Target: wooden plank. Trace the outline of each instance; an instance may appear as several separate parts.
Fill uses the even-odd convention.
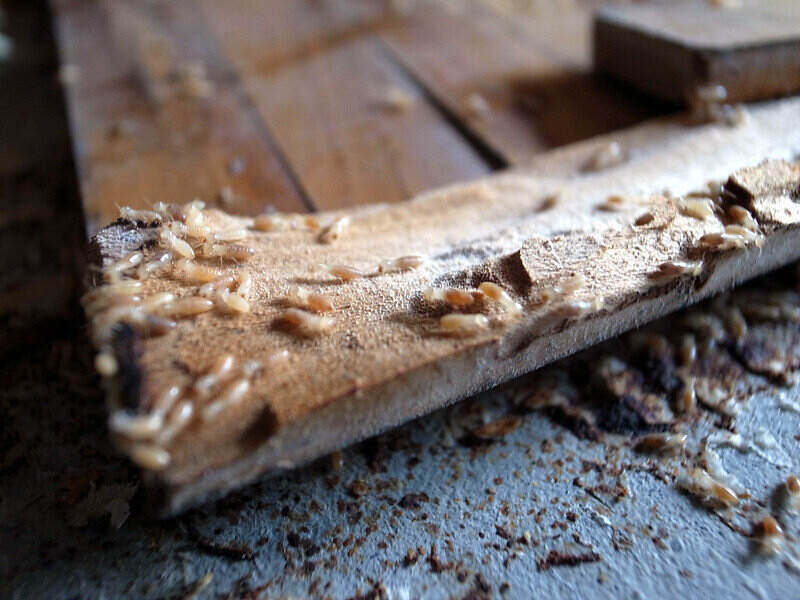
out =
[[[371,0],[326,0],[322,2],[311,0],[288,2],[280,0],[234,0],[224,3],[205,0],[196,3],[206,14],[209,25],[244,79],[253,74],[264,75],[329,49],[370,32],[380,30],[392,17],[384,3]]]
[[[149,469],[145,477],[161,510],[166,514],[270,472],[286,469],[663,315],[800,256],[800,213],[793,198],[800,182],[800,164],[765,159],[793,160],[800,151],[800,131],[792,126],[800,109],[800,100],[792,99],[753,109],[747,123],[737,128],[716,124],[692,127],[662,122],[619,134],[620,141],[651,139],[649,152],[607,164],[604,169],[563,174],[551,173],[545,156],[535,167],[429,193],[403,204],[348,211],[353,223],[331,244],[320,243],[320,236],[309,231],[249,232],[244,242],[255,250],[250,262],[223,267],[224,272],[253,276],[249,312],[233,316],[214,310],[181,322],[163,337],[144,339],[130,326],[110,330],[111,317],[94,314],[94,335],[103,352],[114,352],[119,371],[112,375],[123,408],[146,419],[165,385],[183,381],[190,387],[225,352],[241,360],[259,358],[266,366],[249,381],[250,391],[233,401],[228,392],[185,394],[198,415],[181,435],[152,447],[124,437],[126,413],[118,413],[117,442]],[[452,336],[442,330],[441,315],[459,311],[422,298],[426,286],[455,286],[468,290],[487,280],[501,285],[521,309],[480,297],[462,312],[489,317],[472,335]],[[295,284],[326,295],[336,307],[329,329],[305,337],[285,322],[286,295]],[[142,228],[129,223],[104,231],[95,246],[108,263],[150,239],[159,239],[158,227]],[[377,273],[350,281],[337,279],[315,265],[341,263],[372,272],[377,262],[411,253],[428,257],[422,267],[402,273]],[[182,295],[197,294],[197,287],[171,278],[152,277],[141,282],[143,296],[166,290]],[[707,180],[726,180],[725,193],[695,199],[712,211],[706,215],[685,203],[686,195],[706,188]],[[206,223],[221,230],[252,225],[250,221],[207,210]],[[578,162],[585,162],[586,143],[577,146]],[[283,362],[272,360],[284,349],[290,354]],[[341,214],[320,214],[323,223]],[[752,229],[727,228],[740,221]],[[745,207],[755,221],[741,219]],[[560,162],[570,149],[555,151]],[[212,419],[210,407],[224,406]],[[625,199],[609,203],[610,194]],[[103,339],[111,330],[111,347]],[[657,137],[669,129],[668,140]]]
[[[704,101],[710,86],[723,86],[726,95],[719,100],[730,102],[746,102],[784,95],[800,90],[800,15],[795,2],[774,2],[765,7],[758,5],[725,10],[705,4],[682,3],[676,6],[651,4],[609,7],[599,13],[595,22],[594,41],[597,67],[648,92],[672,101],[696,105]]]
[[[510,164],[522,164],[541,151],[627,126],[657,114],[662,108],[643,98],[598,79],[590,73],[588,11],[572,5],[546,18],[516,19],[471,4],[460,11],[450,11],[425,4],[423,9],[409,14],[405,21],[382,32],[382,37],[399,58],[446,107]]]
[[[412,81],[388,58],[372,32],[372,20],[361,27],[350,23],[343,34],[334,28],[319,40],[313,52],[307,44],[298,43],[299,49],[278,53],[273,45],[283,45],[284,26],[292,30],[295,22],[315,24],[332,4],[291,4],[289,23],[280,21],[260,4],[255,11],[250,3],[222,4],[204,1],[209,24],[244,78],[246,88],[316,205],[324,209],[405,200],[422,191],[453,182],[472,179],[488,172],[488,165],[466,140],[433,108]],[[251,36],[261,31],[264,43],[260,46],[240,34],[230,35],[230,26],[247,20]],[[276,58],[288,53],[294,59],[276,66]],[[289,4],[279,2],[285,11]]]
[[[165,3],[131,3],[120,0],[75,2],[68,0],[53,2],[65,75],[76,156],[78,162],[85,210],[91,228],[117,217],[117,206],[145,207],[156,201],[181,202],[197,196],[215,205],[222,187],[232,188],[234,198],[228,209],[244,214],[256,214],[271,204],[283,210],[303,210],[307,208],[264,127],[237,80],[190,11]],[[205,75],[192,77],[191,69],[205,66]],[[214,90],[203,98],[204,87],[209,82]]]

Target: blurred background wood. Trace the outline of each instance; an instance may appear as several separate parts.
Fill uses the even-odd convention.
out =
[[[592,75],[589,39],[592,2],[545,3],[510,12],[500,2],[479,2],[328,0],[320,2],[177,0],[53,0],[84,206],[89,232],[115,218],[120,205],[144,207],[156,201],[184,202],[196,197],[241,214],[256,214],[269,207],[292,212],[405,200],[422,191],[453,182],[471,179],[501,167],[523,165],[540,151],[618,129],[670,109],[617,83]]]

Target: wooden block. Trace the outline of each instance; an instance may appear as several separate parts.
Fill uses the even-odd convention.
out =
[[[200,263],[230,275],[252,277],[248,313],[229,311],[223,294],[211,310],[182,320],[158,338],[144,314],[170,315],[181,306],[101,310],[113,287],[90,291],[93,335],[104,357],[97,363],[108,376],[115,442],[143,467],[156,510],[168,515],[261,476],[297,466],[335,449],[523,373],[800,257],[796,196],[800,180],[800,165],[792,162],[800,150],[800,130],[794,127],[800,100],[787,100],[753,109],[745,125],[684,127],[678,122],[623,132],[599,146],[588,143],[558,151],[557,161],[581,166],[579,171],[558,174],[546,156],[532,168],[424,194],[407,203],[318,215],[323,225],[347,215],[351,224],[332,237],[302,228],[270,232],[254,231],[252,220],[205,210],[205,223],[218,232],[246,228],[242,241],[253,250],[249,260],[199,259]],[[94,243],[95,259],[105,267],[139,247],[151,257],[165,241],[159,227],[125,222],[100,232]],[[202,291],[177,270],[140,280],[143,307],[160,292],[193,297]],[[299,302],[294,285],[325,296],[334,306],[328,313],[286,313]],[[467,307],[453,308],[425,293],[427,286],[460,288]],[[424,265],[402,272],[379,272],[378,263],[408,255],[425,256]],[[215,380],[201,379],[228,352],[237,365]],[[474,292],[486,280],[503,287],[511,302]],[[351,279],[335,276],[319,264],[352,266],[365,274]],[[180,385],[181,403],[165,408],[163,392]],[[627,143],[651,139],[647,152],[626,154]],[[449,330],[448,312],[470,315]],[[659,143],[652,133],[660,127],[671,134]],[[185,416],[183,430],[169,430]],[[261,371],[244,361],[261,360]]]
[[[598,12],[595,19],[594,48],[596,68],[626,81],[647,92],[674,102],[697,104],[712,86],[723,86],[726,91],[725,102],[747,102],[786,95],[800,90],[800,11],[793,0],[779,0],[775,2],[755,2],[739,8],[714,7],[707,3],[654,3],[609,7]]]

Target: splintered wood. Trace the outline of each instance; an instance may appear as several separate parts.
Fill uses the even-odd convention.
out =
[[[798,238],[800,178],[800,130],[792,126],[800,113],[800,101],[788,100],[754,109],[746,125],[659,126],[669,134],[602,169],[555,175],[549,165],[584,165],[596,150],[644,135],[638,129],[542,157],[528,169],[431,192],[404,204],[317,215],[315,227],[263,227],[263,220],[232,216],[191,202],[183,206],[159,205],[144,219],[131,212],[96,235],[92,246],[99,272],[85,301],[99,352],[97,368],[108,381],[113,439],[144,469],[156,510],[166,515],[245,483],[262,474],[289,468],[535,368],[800,257]],[[598,207],[612,194],[627,199],[612,212]],[[557,195],[559,204],[542,213],[542,202]],[[696,341],[688,338],[682,352],[691,356]]]

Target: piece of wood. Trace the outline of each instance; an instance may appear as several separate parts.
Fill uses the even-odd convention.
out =
[[[704,101],[710,86],[722,86],[727,94],[721,101],[746,102],[787,95],[800,89],[800,12],[795,1],[751,3],[742,7],[713,7],[710,3],[646,4],[606,7],[597,13],[594,30],[595,67],[637,86],[647,92],[671,101],[693,105]]]
[[[121,205],[145,208],[158,200],[184,202],[196,197],[242,214],[257,214],[270,204],[281,210],[303,211],[308,209],[268,132],[224,57],[216,50],[197,15],[186,3],[73,2],[53,1],[57,33],[62,56],[62,75],[72,122],[73,139],[89,232],[113,219]],[[227,186],[233,193],[231,201],[221,204],[220,191]]]
[[[184,432],[158,447],[160,467],[144,474],[157,510],[168,515],[267,473],[291,468],[347,444],[528,371],[800,257],[796,197],[800,179],[800,166],[789,161],[800,152],[800,132],[792,126],[800,112],[800,100],[788,100],[753,109],[747,123],[736,128],[713,124],[698,127],[672,126],[670,138],[597,170],[586,170],[588,148],[593,150],[588,163],[598,168],[602,161],[590,143],[575,148],[581,173],[553,174],[546,156],[533,168],[424,194],[408,203],[350,211],[351,224],[331,244],[320,243],[320,234],[299,230],[267,233],[249,232],[244,242],[255,250],[251,260],[240,264],[209,262],[223,272],[253,276],[249,313],[234,316],[214,310],[181,322],[163,337],[142,338],[129,326],[117,326],[112,344],[119,370],[112,380],[112,403],[145,418],[166,386],[182,382],[191,386],[223,353],[264,362],[243,399],[230,395],[243,387],[218,390],[207,397],[185,395],[201,416],[216,400],[231,401],[210,422],[196,416]],[[425,286],[454,286],[469,290],[486,280],[499,284],[524,308],[519,316],[484,298],[463,312],[489,315],[489,325],[470,336],[454,337],[442,330],[439,318],[450,310],[422,299]],[[296,284],[326,295],[335,307],[331,329],[305,337],[284,318],[290,288]],[[95,239],[95,253],[106,265],[136,247],[151,248],[159,229],[123,223],[105,230]],[[341,263],[372,272],[378,262],[412,254],[425,255],[427,263],[412,272],[373,274],[347,282],[333,277],[317,265]],[[693,217],[677,197],[705,188],[707,180],[727,180],[726,193],[714,198],[715,213],[704,218]],[[198,291],[174,275],[142,280],[141,297],[164,291],[190,296]],[[207,210],[206,221],[219,231],[251,225],[249,220]],[[754,232],[724,228],[734,220],[727,206],[740,204],[752,213]],[[154,456],[121,436],[120,446],[145,463]],[[635,128],[618,136],[619,145],[650,135]],[[103,317],[95,318],[94,336],[101,335]],[[715,239],[731,247],[714,248],[715,234],[730,236]],[[323,224],[343,214],[320,214]],[[563,162],[571,150],[563,149],[557,159]]]

